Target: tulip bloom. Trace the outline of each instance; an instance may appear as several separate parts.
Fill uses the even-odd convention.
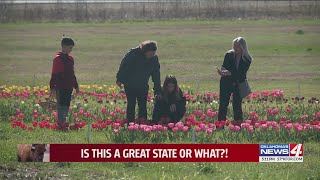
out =
[[[104,116],[107,112],[107,111],[106,107],[102,107],[101,112]]]

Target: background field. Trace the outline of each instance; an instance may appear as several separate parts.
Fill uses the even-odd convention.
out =
[[[113,84],[118,67],[123,56],[129,49],[136,46],[143,40],[150,39],[158,41],[162,78],[167,74],[172,74],[176,75],[180,83],[192,85],[196,90],[199,86],[201,91],[218,91],[218,83],[219,77],[216,72],[215,67],[221,66],[225,52],[230,49],[232,39],[238,36],[244,36],[247,40],[254,60],[248,74],[253,90],[283,89],[291,96],[298,96],[298,81],[301,81],[301,96],[319,96],[320,78],[320,65],[319,61],[320,49],[319,35],[320,29],[320,21],[316,20],[241,20],[225,21],[221,20],[215,21],[174,21],[103,23],[46,23],[42,24],[34,23],[0,24],[0,84],[31,85],[43,85],[48,84],[51,72],[52,60],[60,47],[60,40],[63,34],[73,37],[76,43],[73,53],[77,77],[81,84]]]
[[[218,82],[219,78],[215,70],[215,66],[221,66],[225,52],[230,49],[232,39],[238,36],[244,36],[247,40],[254,60],[248,74],[253,90],[260,90],[283,89],[288,96],[296,96],[298,92],[298,81],[301,81],[301,96],[314,96],[319,97],[320,79],[320,65],[319,61],[320,49],[320,21],[316,19],[302,19],[300,20],[237,20],[227,21],[223,20],[201,21],[189,20],[185,21],[125,22],[93,23],[30,23],[0,24],[0,85],[45,85],[49,82],[52,60],[59,49],[61,36],[65,34],[74,38],[76,43],[73,53],[76,63],[76,73],[80,84],[110,84],[114,83],[117,70],[121,59],[128,49],[137,45],[143,40],[150,39],[158,41],[162,78],[167,74],[172,74],[176,75],[180,83],[190,85],[201,91],[213,91],[218,92]],[[42,177],[44,179],[157,179],[320,179],[319,160],[319,142],[305,142],[305,163],[299,163],[159,163],[27,163],[16,164],[16,143],[32,143],[41,141],[45,143],[86,143],[86,131],[72,132],[67,133],[44,130],[32,131],[21,131],[11,128],[7,120],[0,119],[0,140],[0,178],[19,179]],[[103,133],[92,133],[92,143],[108,143]]]

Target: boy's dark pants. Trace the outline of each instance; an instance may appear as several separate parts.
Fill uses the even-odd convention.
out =
[[[127,118],[127,122],[134,122],[135,118],[135,113],[136,101],[138,101],[139,112],[138,115],[139,118],[143,118],[147,119],[147,102],[148,92],[148,88],[140,88],[142,89],[137,88],[133,88],[125,87],[125,91],[127,98],[127,112],[126,110]]]
[[[156,100],[154,106],[153,114],[153,118],[152,122],[157,124],[161,118],[169,118],[171,123],[172,122],[175,123],[180,121],[183,116],[184,116],[186,109],[186,107],[180,103],[177,103],[176,106],[176,110],[175,112],[171,112],[170,109],[170,105],[169,105],[163,100]]]
[[[58,115],[58,119],[60,122],[62,124],[66,122],[66,118],[68,114],[71,98],[72,92],[72,88],[71,90],[67,89],[59,89],[57,90],[56,91],[57,107]]]
[[[239,88],[237,84],[222,82],[220,80],[220,101],[219,108],[218,119],[219,121],[224,120],[226,120],[226,118],[229,102],[231,94],[233,94],[232,104],[233,108],[234,116],[234,120],[238,120],[242,121],[243,119],[242,102],[242,98],[240,97]]]

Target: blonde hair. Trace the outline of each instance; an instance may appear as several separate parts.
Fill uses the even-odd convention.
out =
[[[249,52],[248,47],[246,41],[243,37],[238,37],[234,39],[232,43],[233,47],[235,43],[239,43],[240,46],[242,50],[242,56],[249,60],[250,61],[254,60],[253,59]]]

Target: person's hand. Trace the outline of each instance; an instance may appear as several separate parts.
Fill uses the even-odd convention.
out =
[[[230,71],[225,69],[226,68],[221,68],[221,70],[217,68],[218,74],[222,76],[227,76],[231,75],[231,72]]]
[[[162,96],[161,94],[157,94],[156,96],[155,94],[155,98],[159,100],[161,100]]]
[[[170,111],[173,112],[177,111],[176,110],[176,105],[174,104],[173,103],[170,107]]]
[[[51,97],[55,95],[55,90],[54,89],[50,89],[50,93],[49,96]]]
[[[117,86],[121,89],[122,89],[122,83],[118,81],[116,81]]]

